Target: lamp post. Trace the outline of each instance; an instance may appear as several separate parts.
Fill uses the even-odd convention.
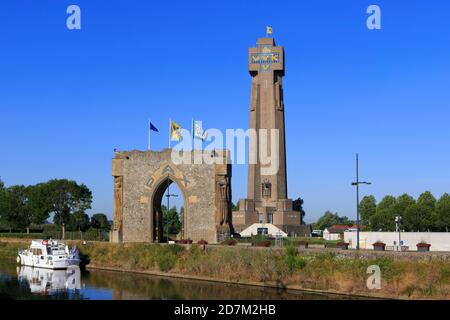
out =
[[[396,228],[398,232],[399,239],[398,244],[398,251],[401,251],[401,228],[400,228],[402,221],[402,217],[400,216],[396,216],[395,219],[396,224]]]
[[[352,182],[352,186],[356,186],[356,191],[357,211],[357,242],[356,249],[358,250],[360,249],[359,240],[360,221],[359,208],[359,185],[362,184],[370,185],[371,183],[372,182],[360,181],[359,180],[359,167],[358,152],[356,155],[356,182]]]

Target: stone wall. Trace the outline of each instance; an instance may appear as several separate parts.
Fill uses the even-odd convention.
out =
[[[153,242],[152,227],[155,202],[160,201],[161,193],[166,189],[168,182],[176,183],[182,194],[184,201],[184,232],[182,236],[185,239],[199,240],[204,239],[213,244],[217,241],[217,233],[216,214],[218,209],[216,201],[216,171],[223,168],[213,164],[182,164],[173,164],[171,156],[171,149],[166,149],[160,152],[156,151],[145,151],[117,152],[113,164],[113,175],[120,173],[123,177],[123,193],[122,224],[115,220],[115,225],[121,225],[121,230],[116,230],[121,236],[116,238],[126,242]],[[224,172],[231,177],[231,166]],[[195,156],[194,151],[189,153],[191,158]],[[115,208],[115,212],[120,212],[120,208]],[[222,153],[216,157],[223,157]],[[117,165],[119,158],[121,163]]]

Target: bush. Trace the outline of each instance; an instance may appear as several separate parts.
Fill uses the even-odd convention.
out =
[[[233,239],[228,239],[224,241],[220,244],[225,245],[233,246],[236,245],[237,241]]]
[[[208,243],[206,240],[202,239],[198,241],[197,244],[202,245],[207,245]]]
[[[296,247],[292,246],[288,246],[287,248],[286,246],[286,255],[289,256],[296,256],[298,252]]]
[[[176,256],[170,253],[167,254],[159,255],[158,264],[160,271],[164,272],[168,272],[170,270],[175,266],[176,260]]]
[[[260,241],[255,244],[255,246],[260,247],[269,247],[271,246],[271,242],[267,240],[263,240],[265,241]]]
[[[292,272],[296,270],[300,270],[304,268],[306,265],[306,261],[303,257],[299,256],[297,256],[287,255],[285,258],[285,262],[287,267],[290,272]]]

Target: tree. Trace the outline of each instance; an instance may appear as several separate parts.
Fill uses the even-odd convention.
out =
[[[102,213],[95,213],[91,218],[91,223],[90,221],[91,227],[92,227],[96,229],[107,230],[109,230],[110,226],[106,215]]]
[[[28,205],[28,200],[27,187],[20,185],[11,186],[6,189],[6,193],[5,210],[3,214],[3,219],[5,223],[9,226],[10,230],[13,228],[21,229],[27,227],[31,224],[31,213]]]
[[[0,227],[5,226],[7,225],[6,218],[6,214],[8,206],[8,199],[7,197],[8,195],[4,186],[3,180],[2,182],[0,179]]]
[[[380,230],[385,231],[395,231],[395,219],[396,213],[395,208],[397,204],[397,199],[390,195],[386,195],[380,202],[377,206],[376,213],[370,217],[369,221],[371,229],[376,231]]]
[[[361,223],[362,225],[368,227],[371,231],[370,224],[370,218],[376,214],[376,210],[377,206],[375,197],[371,195],[370,196],[366,196],[361,199],[359,208],[360,212],[360,217]]]
[[[325,229],[333,225],[339,224],[348,225],[350,226],[353,225],[353,222],[349,220],[346,216],[340,217],[339,217],[338,213],[333,214],[332,212],[328,211],[326,211],[323,216],[319,218],[314,227],[316,229],[324,230]]]
[[[74,181],[63,179],[59,180],[55,179],[48,182],[49,194],[49,200],[51,204],[51,210],[54,214],[54,223],[60,225],[69,224],[71,215],[77,212],[85,212],[86,210],[91,208],[92,198],[92,192],[83,184],[79,185]]]
[[[442,231],[444,231],[449,232],[450,226],[450,196],[448,193],[444,193],[438,201],[436,205],[436,213],[437,219],[436,224],[438,228]]]
[[[417,201],[418,206],[420,211],[420,219],[419,226],[421,231],[436,230],[437,219],[436,210],[436,198],[428,191],[426,191],[420,195]]]
[[[30,212],[31,212],[30,223],[39,225],[45,223],[49,217],[52,207],[49,195],[49,189],[47,183],[39,183],[39,184],[32,186],[27,187],[28,200],[28,204]]]
[[[80,231],[84,232],[88,230],[90,222],[89,216],[85,213],[83,212],[75,212],[71,217],[69,224],[69,229],[75,231]]]
[[[306,213],[305,212],[303,208],[304,200],[300,197],[293,201],[293,210],[295,211],[299,211],[301,214],[301,220],[299,221],[303,222],[304,221],[304,217]]]
[[[163,228],[164,236],[168,235],[167,234],[167,226],[168,228],[169,234],[178,234],[181,230],[182,223],[181,223],[179,215],[175,206],[173,206],[167,213],[167,207],[163,205],[162,205],[161,209],[162,209]],[[168,227],[167,224],[167,219],[168,221]]]
[[[235,203],[237,204],[232,203],[232,211],[239,211],[239,202]]]
[[[405,211],[403,221],[404,228],[408,231],[423,231],[424,229],[423,219],[424,220],[423,212],[418,204],[417,203],[413,205],[408,207]]]

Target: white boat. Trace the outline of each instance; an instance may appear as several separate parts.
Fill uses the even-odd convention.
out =
[[[73,265],[78,266],[80,262],[79,253],[78,249],[75,247],[69,250],[68,246],[60,242],[53,240],[32,240],[32,242],[29,249],[22,250],[18,252],[17,262],[23,265],[27,266],[51,269],[67,269],[68,267]]]

